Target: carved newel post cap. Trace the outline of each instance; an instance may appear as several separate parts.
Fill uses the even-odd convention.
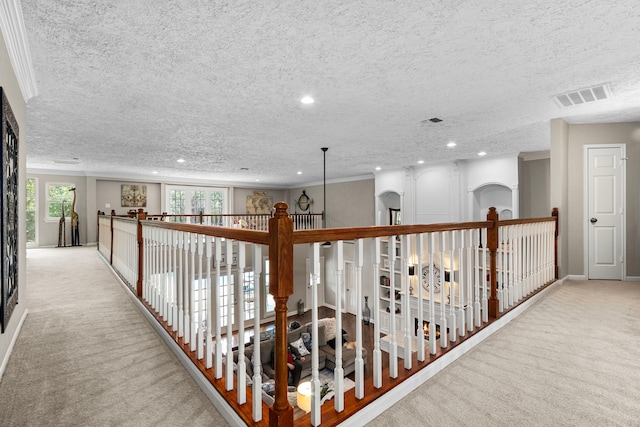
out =
[[[280,201],[275,203],[274,206],[275,211],[274,216],[276,218],[287,217],[288,215],[288,205],[284,202]]]

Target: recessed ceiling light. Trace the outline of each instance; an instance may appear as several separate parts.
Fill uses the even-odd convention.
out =
[[[185,161],[186,160],[181,158],[176,161],[179,163],[184,163]]]
[[[380,171],[381,170],[381,166],[380,168],[379,166],[375,168],[376,171]]]
[[[451,142],[448,142],[446,146],[449,148],[452,148],[456,146],[457,144],[453,141],[449,141]]]
[[[424,164],[424,160],[420,160],[416,163],[420,164]]]
[[[257,179],[254,181],[258,182],[261,180]]]
[[[300,175],[302,174],[302,171],[298,171],[297,174]]]
[[[300,102],[304,104],[312,104],[316,101],[310,96],[303,96],[305,97],[301,98]]]
[[[478,152],[478,156],[486,156],[487,154],[486,152],[482,151],[480,152]]]
[[[152,174],[158,174],[158,171],[152,171]]]
[[[240,170],[244,171],[248,171],[250,169],[246,167],[241,167]]]

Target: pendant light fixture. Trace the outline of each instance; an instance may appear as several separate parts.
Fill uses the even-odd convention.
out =
[[[323,152],[323,229],[327,229],[327,210],[326,205],[327,207],[326,199],[327,201],[326,190],[326,152],[328,151],[328,147],[322,147],[321,149]],[[331,241],[327,241],[321,245],[325,247],[331,246]]]

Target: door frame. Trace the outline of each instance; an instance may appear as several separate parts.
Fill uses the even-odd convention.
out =
[[[583,146],[583,244],[584,268],[583,268],[585,279],[589,280],[589,266],[590,268],[589,255],[590,244],[589,237],[589,169],[589,149],[616,148],[620,149],[621,171],[622,176],[621,183],[621,207],[623,215],[621,223],[622,249],[621,276],[623,281],[627,279],[626,272],[627,253],[626,246],[626,151],[626,143],[621,143],[617,144],[587,144]]]

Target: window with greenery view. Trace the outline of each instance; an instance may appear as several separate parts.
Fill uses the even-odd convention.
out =
[[[37,215],[36,204],[37,186],[37,182],[35,178],[28,178],[26,181],[26,205],[25,209],[26,221],[26,244],[37,244],[36,235],[36,219]]]
[[[226,213],[226,202],[228,189],[216,187],[167,186],[167,202],[168,200],[167,212],[172,215],[191,214],[222,214]],[[174,218],[173,220],[179,222],[189,222],[182,218]],[[192,218],[190,222],[197,222],[197,219]]]
[[[63,204],[64,206],[64,213],[67,220],[70,220],[71,210],[71,206],[73,198],[73,192],[69,191],[75,187],[71,184],[63,184],[49,183],[47,186],[47,215],[48,219],[55,220],[59,219],[62,215]]]

